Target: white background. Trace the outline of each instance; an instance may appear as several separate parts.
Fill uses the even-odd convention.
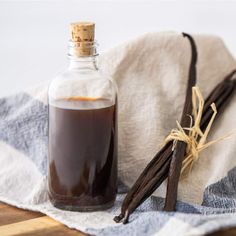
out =
[[[222,37],[233,54],[236,55],[236,1],[217,1],[213,0],[201,1],[164,1],[152,0],[134,1],[129,0],[117,1],[112,0],[108,1],[70,0],[58,1],[54,0],[28,1],[0,1],[0,96],[6,95],[23,88],[51,78],[59,71],[63,70],[67,64],[67,42],[69,35],[68,26],[70,22],[88,20],[96,22],[96,37],[100,45],[100,52],[108,49],[127,40],[149,31],[157,31],[172,30],[199,33],[216,34]]]

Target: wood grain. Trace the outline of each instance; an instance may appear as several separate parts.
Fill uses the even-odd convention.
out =
[[[60,225],[60,223],[55,221],[50,218],[46,216],[42,216],[44,217],[40,217],[33,219],[24,221],[16,223],[10,224],[3,226],[0,227],[0,231],[2,236],[19,235],[24,235],[27,233],[34,233],[34,231],[45,230],[49,228],[55,227]]]
[[[206,236],[235,236],[236,234],[236,228],[227,228],[220,230],[209,234]]]
[[[43,215],[43,214],[36,212],[27,211],[20,209],[4,204],[0,203],[0,226],[8,224],[15,223],[22,221],[31,219],[39,217]]]
[[[85,234],[76,230],[69,229],[69,228],[47,216],[46,216],[41,213],[24,210],[14,207],[8,205],[0,202],[0,236],[11,236],[15,235],[20,236],[18,235],[31,236],[29,235],[38,236],[46,236],[44,235],[51,236],[55,235],[58,236],[70,235],[77,236],[85,236]]]

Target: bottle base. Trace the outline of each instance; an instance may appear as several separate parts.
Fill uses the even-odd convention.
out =
[[[50,200],[54,207],[55,207],[62,210],[70,211],[87,212],[98,211],[105,210],[111,208],[114,204],[114,200],[107,203],[101,205],[87,206],[82,206],[66,204],[59,202],[55,200],[50,199]]]

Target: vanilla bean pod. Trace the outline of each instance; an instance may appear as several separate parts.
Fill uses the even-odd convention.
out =
[[[168,174],[165,170],[169,167],[171,159],[167,159],[167,160],[163,166],[164,167],[160,169],[160,171],[155,174],[153,178],[149,180],[149,181],[145,187],[141,189],[139,193],[133,200],[126,210],[125,213],[125,215],[123,223],[125,224],[128,222],[129,216],[134,210],[150,196],[157,187],[159,187],[162,182],[167,178]]]
[[[129,205],[137,194],[140,187],[145,180],[146,178],[148,182],[149,180],[147,177],[148,172],[153,169],[158,169],[158,167],[160,160],[165,159],[169,159],[169,158],[172,153],[172,142],[170,142],[163,146],[163,147],[154,157],[145,168],[134,184],[129,191],[124,199],[122,204],[121,211],[120,215],[115,217],[114,220],[115,221],[118,223],[119,222],[124,218],[125,214],[126,211]]]
[[[167,211],[171,211],[175,210],[176,200],[177,202],[177,196],[178,184],[180,176],[182,166],[182,162],[183,162],[186,150],[187,145],[185,142],[181,141],[177,141],[171,160],[169,172],[168,177],[167,189],[164,210]],[[183,34],[183,36],[188,38],[190,42],[191,46],[192,54],[191,62],[189,70],[189,75],[186,94],[185,102],[183,111],[180,124],[183,127],[190,127],[190,123],[191,121],[189,117],[187,116],[192,114],[192,87],[195,86],[196,82],[196,71],[197,55],[197,51],[195,43],[193,39],[190,35],[186,34]]]
[[[129,215],[144,201],[157,189],[166,178],[168,174],[169,169],[169,165],[164,166],[159,163],[161,159],[170,161],[172,157],[172,142],[169,142],[158,152],[144,170],[140,176],[130,190],[126,196],[123,202],[120,215],[114,218],[115,222],[119,222],[125,217],[124,223],[127,223]],[[228,75],[227,75],[225,79],[215,87],[205,101],[203,116],[201,123],[201,129],[204,130],[210,119],[212,115],[212,110],[210,106],[213,102],[215,103],[218,111],[216,118],[220,115],[220,113],[230,100],[233,93],[236,89],[236,79],[232,80],[233,75],[236,73],[236,70],[235,70]],[[160,170],[160,166],[161,167],[163,175],[160,175],[155,179],[156,183],[152,186],[154,187],[145,189],[145,193],[143,195],[138,201],[135,200],[140,193],[145,183],[152,180],[157,174],[156,170]],[[132,203],[132,212],[127,210]],[[153,176],[149,175],[152,171]],[[135,205],[133,202],[135,201]]]
[[[228,74],[221,82],[216,85],[216,86],[208,96],[206,100],[205,100],[203,113],[204,115],[204,113],[208,108],[211,104],[213,100],[214,102],[217,98],[218,97],[223,93],[224,93],[224,89],[228,87],[228,82],[231,81],[232,77],[236,74],[236,70],[234,70]]]
[[[144,170],[127,195],[124,200],[121,209],[121,213],[120,215],[115,217],[114,219],[116,222],[120,222],[124,217],[125,213],[125,211],[135,195],[139,192],[138,190],[143,187],[145,182],[144,180],[144,179],[148,180],[146,182],[148,182],[149,181],[150,169],[151,168],[158,166],[158,164],[154,165],[154,164],[156,161],[156,160],[160,159],[160,155],[162,157],[164,153],[166,152],[168,153],[172,153],[172,142],[170,142],[162,148],[147,166]],[[192,57],[192,59],[195,59],[196,52],[192,52],[195,54]],[[184,38],[185,36],[189,38],[190,36],[186,34],[183,34]],[[168,155],[164,155],[164,156],[168,157]],[[191,97],[190,100],[191,102]],[[148,174],[149,172],[149,176]]]
[[[127,223],[128,217],[132,212],[126,211],[128,209],[129,205],[136,197],[139,193],[138,189],[142,189],[138,186],[143,186],[143,183],[151,180],[154,176],[148,180],[146,171],[157,169],[159,163],[161,159],[168,160],[170,161],[172,157],[172,142],[169,142],[159,151],[144,170],[136,182],[126,196],[124,201],[123,201],[121,214],[114,219],[116,222],[120,222],[126,214],[126,219],[123,223]],[[210,95],[206,98],[204,108],[204,112],[203,117],[201,123],[201,130],[205,131],[204,130],[206,126],[211,118],[212,114],[212,110],[210,105],[214,102],[218,111],[216,118],[219,117],[220,113],[230,100],[231,96],[233,95],[236,90],[236,79],[232,80],[230,77],[231,81],[230,83],[226,82],[229,81],[225,79],[214,88]],[[137,207],[151,195],[161,184],[166,178],[169,170],[169,166],[164,166],[166,168],[162,167],[164,175],[156,179],[156,184],[153,188],[148,190],[145,195],[137,206]],[[229,95],[224,99],[221,98],[226,96],[224,95],[227,94]],[[231,77],[233,77],[234,73],[231,73]],[[223,90],[221,88],[225,88]],[[214,96],[211,95],[214,94]]]
[[[221,86],[223,89],[220,94],[220,90],[213,96],[207,100],[206,101],[203,112],[203,114],[201,122],[201,128],[203,131],[206,127],[210,119],[213,114],[213,110],[206,107],[210,107],[210,103],[211,104],[214,102],[216,106],[218,114],[222,111],[231,97],[234,93],[236,85],[236,80],[230,80],[228,79],[223,81],[225,83],[221,84]],[[235,72],[230,74],[231,77],[233,77],[236,72],[235,70]]]

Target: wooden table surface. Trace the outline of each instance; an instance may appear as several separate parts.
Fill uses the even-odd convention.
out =
[[[52,219],[51,218],[40,213],[19,209],[0,202],[0,236],[11,236],[15,235],[20,236],[75,236],[84,236],[87,234],[74,230],[73,230]],[[207,236],[236,236],[236,228],[230,228],[232,229],[227,229],[212,233]]]
[[[85,236],[86,234],[75,230],[69,229],[69,228],[54,220],[49,217],[37,212],[33,212],[20,209],[8,205],[0,202],[0,236],[10,236],[14,235],[29,236],[31,235],[36,236],[66,236],[64,235],[73,236]]]

